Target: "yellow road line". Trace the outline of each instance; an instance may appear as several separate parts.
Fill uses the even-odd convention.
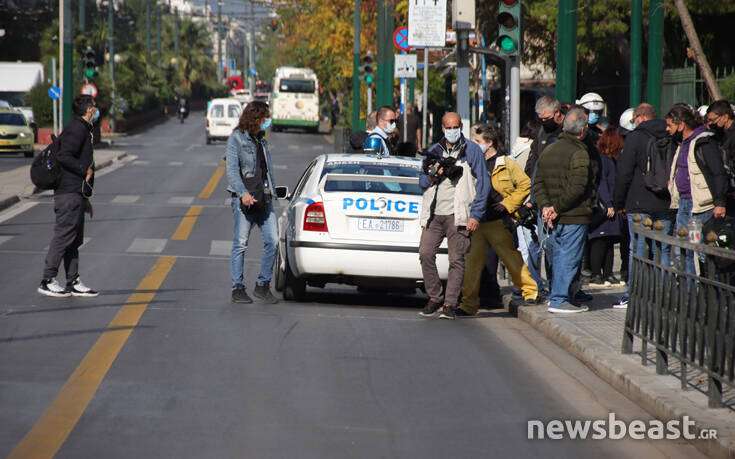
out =
[[[176,257],[160,257],[137,287],[138,292],[132,294],[111,321],[106,329],[75,370],[34,426],[10,454],[7,459],[50,459],[56,454],[84,412],[123,346],[135,327],[175,262]]]
[[[216,188],[220,180],[224,173],[225,169],[223,166],[218,166],[213,175],[198,197],[199,199],[209,199]]]
[[[203,208],[202,206],[192,206],[187,212],[180,223],[177,229],[172,237],[172,240],[179,240],[183,241],[188,239],[195,223]]]

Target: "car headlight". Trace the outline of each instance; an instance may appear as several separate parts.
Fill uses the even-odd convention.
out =
[[[19,138],[24,139],[30,138],[31,136],[31,134],[23,132],[19,133]]]

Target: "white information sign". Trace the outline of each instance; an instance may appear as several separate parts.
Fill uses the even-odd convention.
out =
[[[394,78],[416,78],[417,60],[416,54],[395,54],[394,71]]]
[[[446,0],[409,0],[408,23],[408,45],[414,47],[441,47],[445,46],[446,23]]]

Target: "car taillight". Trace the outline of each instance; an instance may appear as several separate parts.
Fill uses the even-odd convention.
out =
[[[206,127],[208,128],[210,125],[210,123],[208,119],[206,121]]]
[[[319,202],[316,202],[311,204],[306,208],[303,227],[304,231],[313,231],[326,232],[328,231],[325,213],[324,210],[323,203]]]

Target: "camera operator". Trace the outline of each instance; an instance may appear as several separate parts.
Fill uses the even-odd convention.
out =
[[[538,288],[515,245],[511,231],[515,229],[511,217],[521,207],[527,209],[523,204],[530,191],[531,180],[515,161],[505,155],[503,132],[498,128],[493,128],[486,124],[481,124],[472,127],[471,139],[481,147],[486,161],[486,166],[491,182],[486,209],[478,229],[471,235],[471,248],[466,257],[466,271],[462,286],[462,301],[456,313],[461,316],[476,316],[480,303],[479,293],[482,269],[491,246],[510,273],[514,286],[522,291],[525,305],[536,305],[538,298]]]
[[[477,144],[464,138],[461,132],[462,124],[459,115],[453,112],[447,112],[442,119],[443,138],[425,152],[424,166],[419,182],[424,191],[421,215],[422,231],[419,252],[425,287],[429,300],[420,315],[454,320],[464,272],[465,256],[470,246],[470,234],[478,228],[480,219],[484,216],[490,184],[482,151]],[[436,253],[445,236],[448,241],[449,270],[445,292],[436,267]]]

